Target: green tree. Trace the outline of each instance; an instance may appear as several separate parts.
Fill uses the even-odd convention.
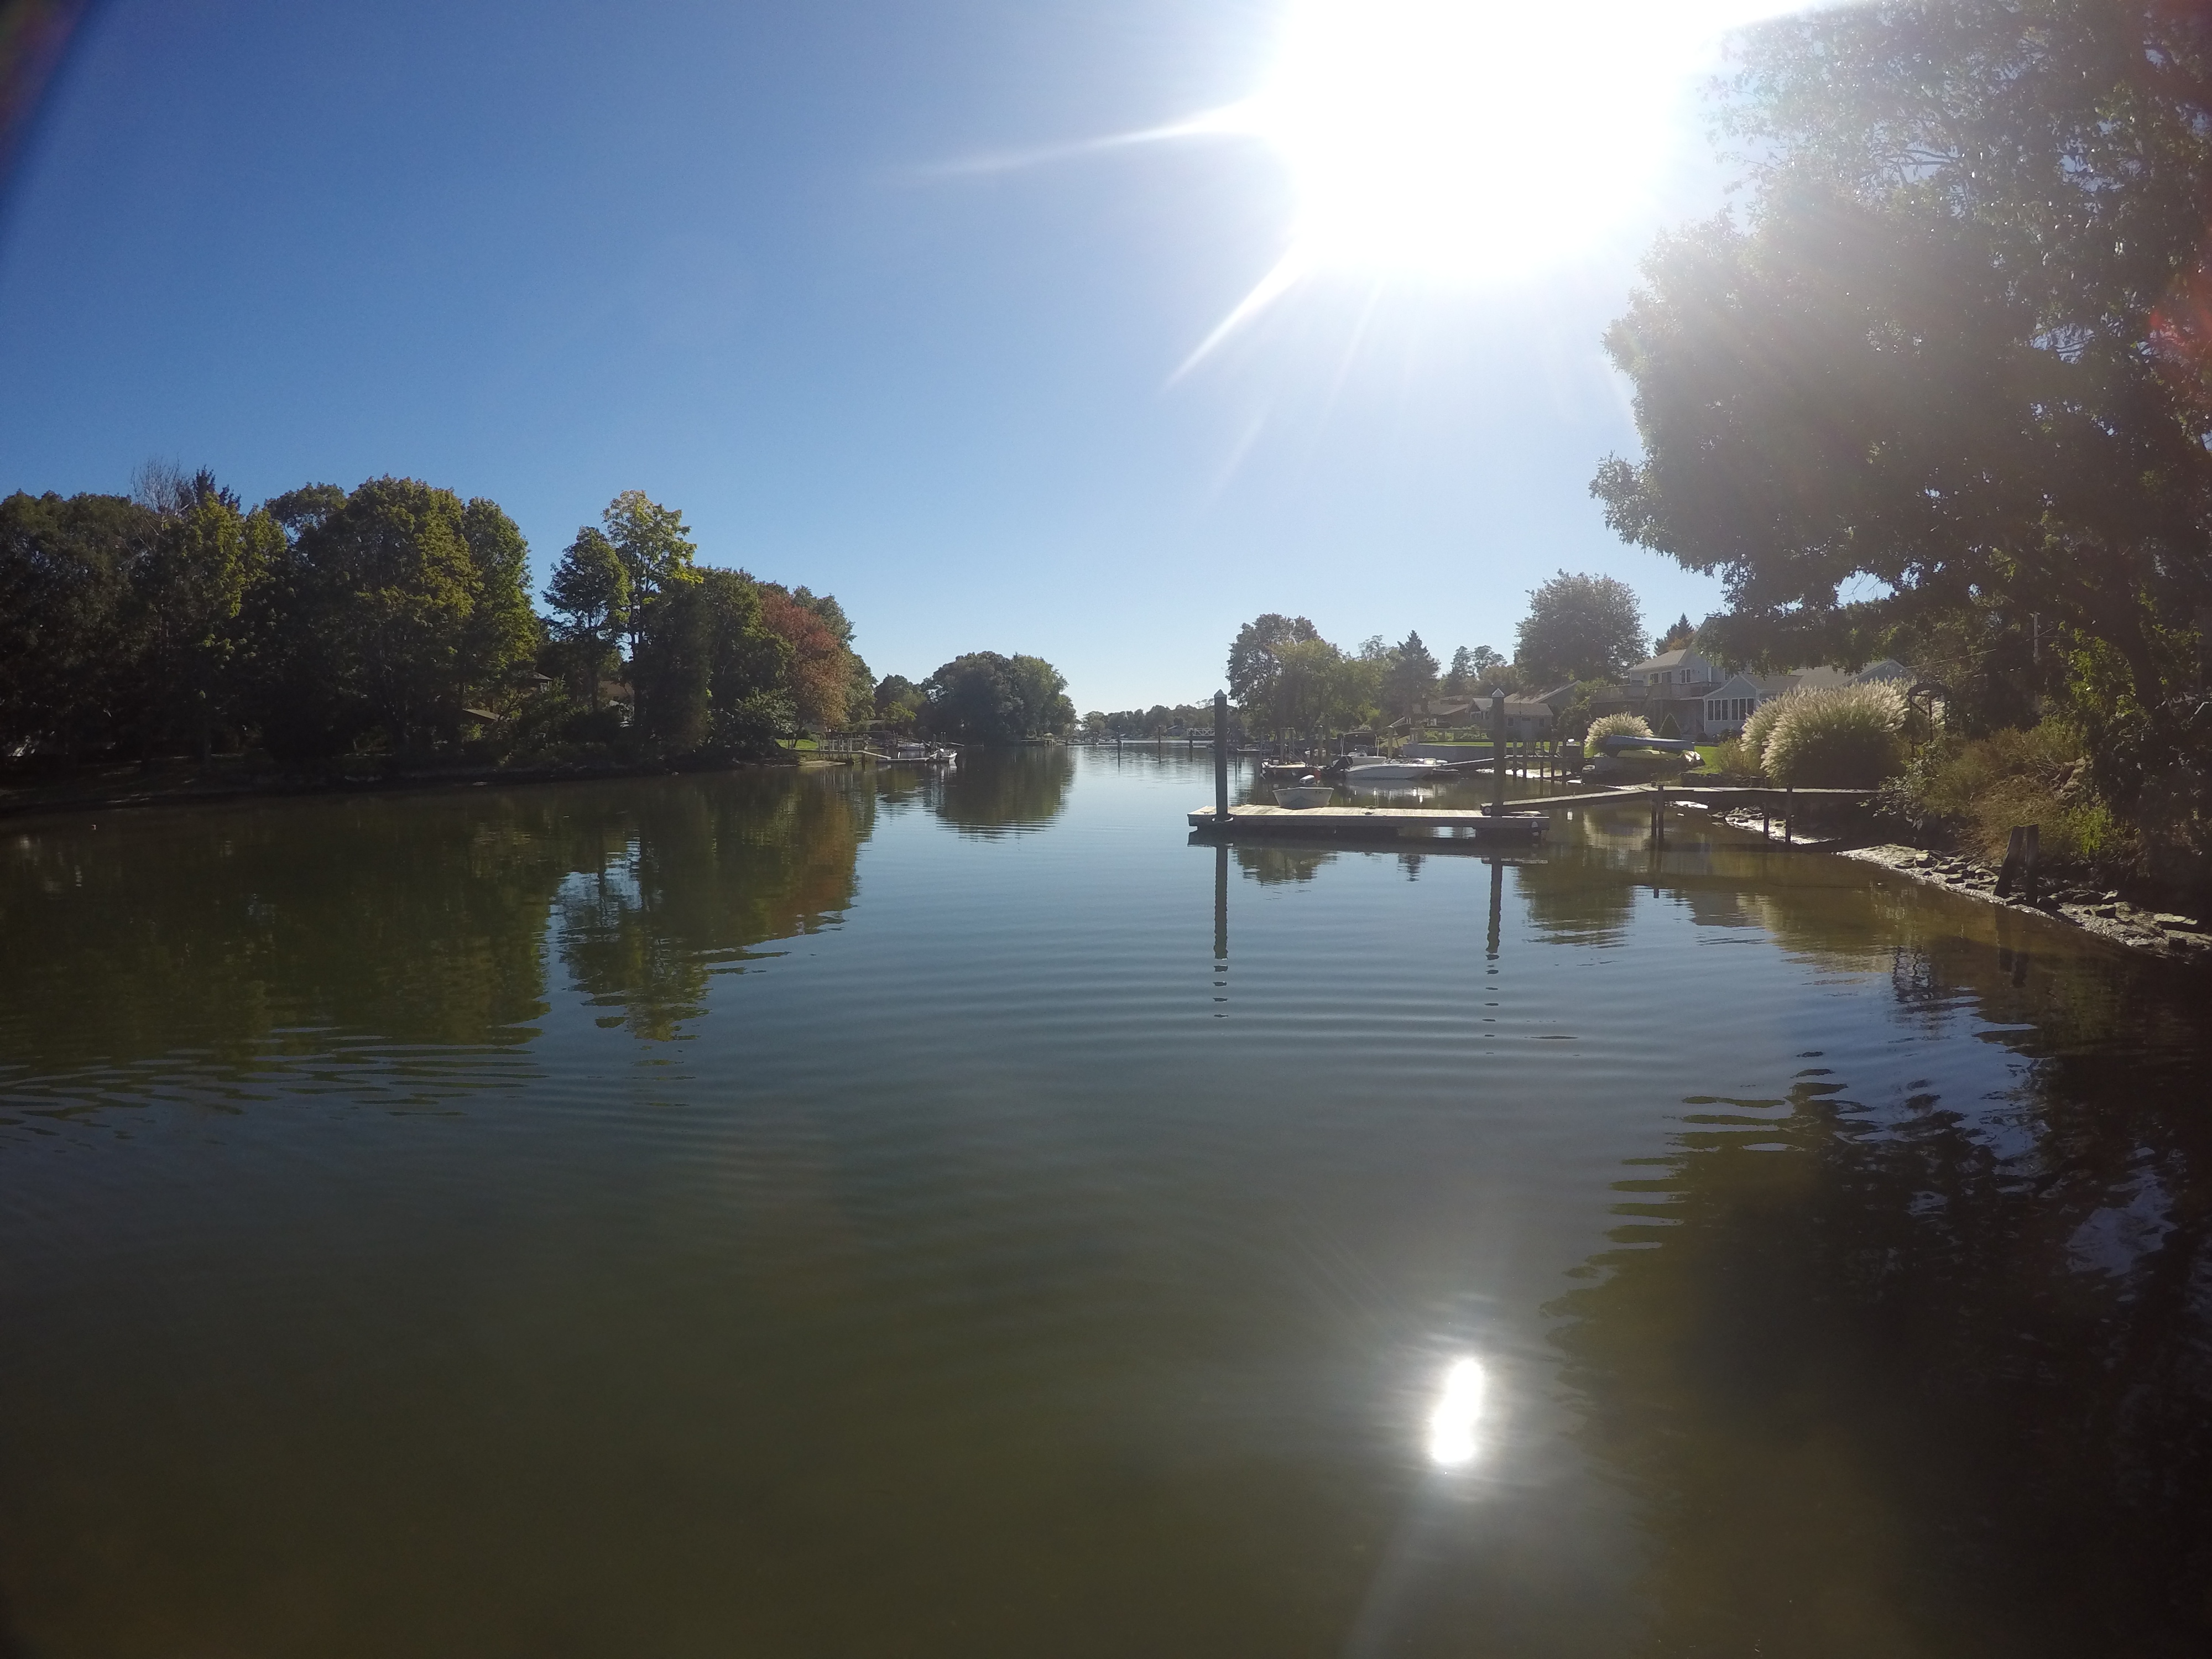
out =
[[[692,580],[696,548],[678,510],[662,507],[636,489],[619,494],[603,513],[604,534],[623,563],[628,579],[629,599],[622,626],[635,656],[644,636],[646,612],[653,599],[664,591]]]
[[[1615,677],[1643,656],[1644,630],[1640,610],[1633,592],[1615,578],[1563,571],[1530,592],[1530,612],[1517,627],[1516,661],[1524,676],[1538,683]]]
[[[1270,686],[1279,671],[1277,648],[1291,643],[1317,641],[1321,636],[1312,623],[1305,617],[1289,618],[1278,613],[1265,613],[1241,628],[1229,651],[1227,680],[1230,698],[1250,715],[1267,703]]]
[[[1413,715],[1436,690],[1439,665],[1414,629],[1395,649],[1381,681],[1382,711],[1395,718]]]
[[[234,721],[244,702],[244,682],[253,630],[248,598],[265,580],[283,545],[281,529],[264,510],[245,515],[237,499],[204,470],[173,492],[163,490],[162,530],[132,573],[141,648],[138,667],[148,685],[143,738],[149,742],[178,730],[190,732],[203,762],[210,753],[212,726]]]
[[[1065,695],[1065,678],[1042,658],[983,652],[968,653],[941,665],[922,685],[927,702],[921,718],[925,729],[935,735],[984,745],[1016,744],[1060,734],[1073,725],[1074,708]]]
[[[124,632],[131,566],[155,548],[163,530],[159,514],[124,496],[92,495],[34,496],[18,491],[0,502],[0,754],[51,751],[75,758],[112,743],[117,736],[115,710],[129,652]]]
[[[1662,654],[1673,650],[1689,647],[1694,643],[1698,630],[1684,612],[1667,631],[1654,641],[1654,655]]]
[[[630,611],[629,571],[611,542],[599,528],[582,526],[556,568],[544,599],[557,615],[552,631],[567,649],[563,656],[584,686],[592,709],[599,708],[601,679],[617,658],[617,639]]]
[[[666,750],[680,755],[711,747],[739,751],[765,750],[795,717],[791,685],[792,647],[764,617],[762,588],[744,573],[708,568],[662,589],[646,605],[640,649],[632,666],[641,730]]]
[[[364,482],[334,510],[317,501],[292,550],[290,629],[298,635],[293,668],[313,682],[325,717],[332,717],[331,704],[354,703],[366,711],[398,747],[453,726],[472,688],[489,687],[529,660],[534,641],[520,576],[527,551],[509,520],[490,502],[463,503],[454,493],[417,481],[386,477]]]
[[[911,732],[915,729],[927,698],[922,688],[901,675],[886,676],[873,687],[871,699],[876,720],[893,732]]]

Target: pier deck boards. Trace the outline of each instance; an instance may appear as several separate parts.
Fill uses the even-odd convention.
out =
[[[1647,784],[1565,794],[1524,798],[1507,802],[1508,817],[1501,821],[1479,810],[1340,806],[1296,809],[1258,803],[1232,805],[1228,824],[1220,823],[1210,806],[1189,812],[1188,821],[1192,829],[1240,834],[1393,834],[1462,828],[1502,836],[1530,835],[1525,815],[1565,808],[1609,805],[1629,807],[1648,806],[1656,792]],[[1666,800],[1722,805],[1765,801],[1778,807],[1784,804],[1786,792],[1775,787],[1729,786],[1668,786],[1661,792]],[[1794,791],[1795,799],[1804,802],[1865,801],[1872,792],[1850,789],[1803,788]]]

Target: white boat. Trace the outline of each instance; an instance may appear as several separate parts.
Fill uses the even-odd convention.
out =
[[[957,764],[957,750],[947,747],[915,742],[900,742],[886,758],[892,763],[941,765]]]
[[[1273,792],[1278,805],[1286,808],[1303,810],[1329,805],[1334,798],[1334,786],[1316,783],[1283,786],[1276,788]]]
[[[1352,757],[1345,761],[1345,780],[1354,784],[1388,781],[1441,779],[1456,775],[1455,764],[1429,757]]]

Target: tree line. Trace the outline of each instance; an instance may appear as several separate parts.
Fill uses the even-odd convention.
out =
[[[1415,629],[1395,644],[1378,635],[1348,650],[1331,643],[1308,618],[1267,612],[1242,627],[1229,649],[1228,692],[1249,731],[1271,737],[1310,737],[1405,720],[1419,724],[1451,724],[1437,711],[1439,703],[1488,697],[1495,690],[1528,695],[1565,689],[1562,723],[1569,725],[1595,692],[1650,653],[1687,641],[1692,633],[1686,617],[1656,641],[1646,641],[1639,603],[1632,589],[1614,578],[1562,571],[1529,592],[1529,611],[1516,629],[1516,653],[1510,659],[1489,645],[1455,648],[1448,663],[1441,663]],[[1182,714],[1183,710],[1149,710],[1141,719]],[[1125,716],[1091,715],[1108,728]]]
[[[0,501],[0,760],[85,760],[260,750],[287,764],[368,750],[398,755],[472,745],[500,757],[584,745],[665,756],[764,753],[788,734],[876,722],[972,743],[1021,742],[1065,732],[1074,722],[1060,675],[1041,658],[971,652],[918,684],[891,675],[878,684],[853,646],[854,628],[836,598],[702,564],[682,514],[635,490],[622,493],[562,550],[536,607],[523,534],[496,503],[410,479],[375,477],[351,490],[313,484],[248,507],[210,472],[144,468],[131,495],[13,495]]]

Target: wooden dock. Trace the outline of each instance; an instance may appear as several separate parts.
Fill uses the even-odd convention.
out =
[[[1542,812],[1512,812],[1499,817],[1479,811],[1332,806],[1296,809],[1268,805],[1232,805],[1225,825],[1210,807],[1190,812],[1188,821],[1192,829],[1227,835],[1371,835],[1428,834],[1438,830],[1463,830],[1497,839],[1531,840],[1543,833],[1547,819]]]
[[[1431,836],[1442,830],[1470,831],[1480,839],[1530,841],[1541,834],[1546,815],[1558,809],[1611,806],[1652,810],[1656,824],[1662,803],[1717,806],[1763,804],[1787,813],[1798,803],[1863,803],[1872,798],[1870,791],[1825,788],[1785,789],[1748,786],[1662,786],[1635,785],[1558,795],[1526,797],[1510,802],[1503,817],[1480,810],[1337,806],[1297,809],[1256,804],[1231,805],[1225,822],[1210,807],[1189,812],[1187,822],[1193,830],[1225,837],[1294,836]]]

